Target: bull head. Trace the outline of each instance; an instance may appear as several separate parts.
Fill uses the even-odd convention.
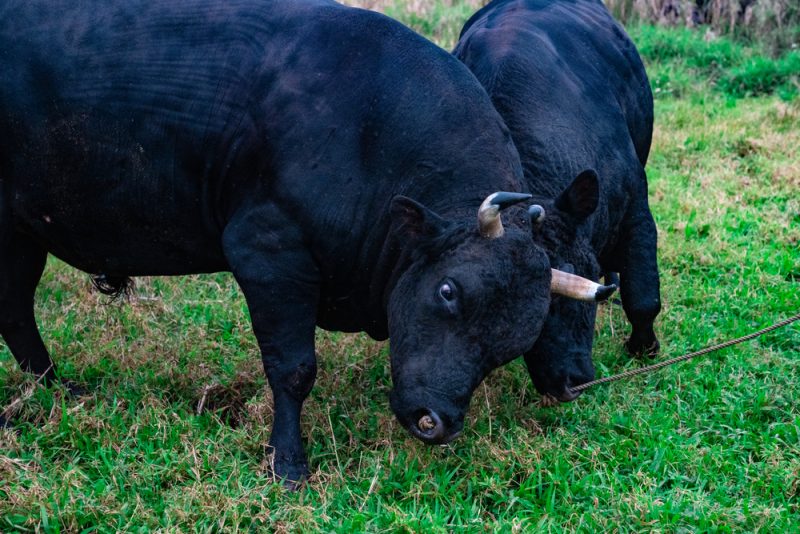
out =
[[[616,290],[616,285],[612,284],[606,286],[598,284],[588,279],[562,271],[552,269],[551,292],[557,294],[578,300],[589,302],[597,302],[605,300]],[[495,239],[500,237],[505,233],[499,212],[522,201],[530,199],[533,195],[520,193],[504,192],[497,192],[488,196],[481,204],[478,213],[479,232],[484,238]],[[544,217],[544,209],[538,205],[533,205],[528,210],[531,221],[535,224],[540,224]]]
[[[405,259],[387,298],[393,388],[390,394],[390,405],[401,423],[416,437],[428,443],[446,443],[460,433],[473,390],[494,369],[529,351],[535,343],[547,314],[552,292],[583,299],[606,296],[599,286],[588,280],[551,270],[549,260],[543,249],[535,245],[530,230],[511,224],[505,230],[499,216],[502,210],[532,197],[521,193],[497,192],[485,198],[478,211],[478,233],[472,225],[448,220],[409,198],[397,197],[392,202],[391,241],[401,257]]]

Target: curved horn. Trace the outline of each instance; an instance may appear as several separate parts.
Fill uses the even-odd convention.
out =
[[[478,214],[479,232],[484,237],[492,239],[503,236],[504,231],[500,216],[500,211],[516,203],[529,199],[533,196],[528,194],[505,192],[496,192],[486,198],[482,203],[479,209]]]
[[[604,286],[582,277],[562,271],[551,269],[552,273],[551,286],[551,292],[557,294],[578,300],[589,302],[597,302],[605,300],[618,288],[615,284]]]

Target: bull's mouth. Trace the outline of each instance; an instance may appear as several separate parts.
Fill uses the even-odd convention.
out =
[[[541,406],[555,406],[561,403],[565,403],[573,401],[580,396],[582,392],[574,390],[567,385],[560,394],[554,395],[550,393],[542,394],[541,401]]]
[[[431,445],[444,445],[449,443],[461,435],[462,429],[452,433],[444,435],[430,436],[421,431],[414,425],[409,425],[407,428],[411,434],[425,443]]]
[[[581,395],[582,391],[577,391],[566,385],[563,392],[558,396],[558,400],[563,403],[572,401],[576,399]]]

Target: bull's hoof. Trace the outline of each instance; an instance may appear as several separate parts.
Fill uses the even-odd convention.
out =
[[[299,491],[305,484],[308,478],[304,477],[299,480],[281,479],[282,484],[285,489],[292,492]]]
[[[292,491],[297,491],[301,489],[306,482],[310,473],[308,467],[304,465],[298,466],[287,466],[279,467],[276,465],[273,469],[272,475],[276,480],[280,480],[285,489]]]
[[[295,491],[300,490],[307,480],[310,474],[308,466],[306,462],[292,462],[285,459],[273,458],[270,467],[270,473],[276,481],[280,481],[286,490]]]
[[[660,342],[654,337],[647,340],[638,339],[633,335],[625,342],[625,347],[628,353],[637,358],[645,358],[650,359],[655,357],[660,352]]]

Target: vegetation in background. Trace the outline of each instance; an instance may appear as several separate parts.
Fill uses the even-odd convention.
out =
[[[714,31],[723,15],[729,13],[734,0],[606,0],[606,4],[623,20],[628,22],[628,30],[649,67],[648,72],[657,98],[666,94],[680,95],[689,92],[706,92],[711,88],[731,97],[754,96],[776,94],[786,101],[800,93],[800,2],[796,6],[788,0],[735,0],[748,3],[748,25],[763,21],[749,32]],[[449,50],[455,46],[462,26],[468,17],[487,2],[482,0],[349,0],[349,4],[383,11]],[[701,11],[705,14],[693,23],[685,24],[685,17],[671,18],[660,13],[676,13],[691,14],[699,5],[705,6]],[[771,44],[776,32],[793,36],[781,46]],[[767,12],[781,14],[777,19],[767,17]],[[775,29],[764,21],[774,21]]]
[[[617,19],[628,25],[640,22],[678,27],[692,27],[700,29],[710,38],[720,35],[741,38],[764,45],[774,52],[795,48],[800,44],[800,4],[795,0],[603,0]]]
[[[111,303],[92,289],[89,277],[51,259],[37,293],[37,312],[44,338],[64,376],[85,386],[89,393],[77,399],[40,387],[19,369],[4,344],[0,341],[0,407],[9,407],[20,423],[16,431],[0,431],[0,531],[252,531],[441,532],[484,531],[793,531],[800,520],[800,326],[795,325],[725,351],[626,382],[590,390],[573,403],[550,408],[540,405],[520,360],[496,372],[476,391],[463,436],[448,446],[429,447],[413,439],[393,418],[386,399],[390,384],[388,346],[359,335],[318,332],[319,376],[302,416],[313,477],[301,492],[289,493],[269,478],[266,445],[273,410],[243,298],[229,274],[139,279],[131,300]],[[800,311],[800,107],[791,52],[772,60],[761,47],[722,37],[707,41],[694,30],[636,25],[630,30],[645,58],[656,94],[656,131],[648,168],[651,207],[659,229],[659,253],[664,309],[657,323],[663,359],[751,332]],[[449,48],[473,5],[465,2],[406,3],[371,3],[414,25],[428,24],[419,10],[428,8],[438,23],[419,29]],[[622,346],[629,328],[618,305],[599,307],[594,354],[599,376],[642,365],[625,355]]]
[[[714,90],[730,97],[754,96],[776,94],[785,100],[792,100],[800,91],[800,50],[790,50],[772,59],[759,44],[749,45],[728,37],[719,37],[709,40],[695,30],[687,28],[670,28],[659,26],[637,24],[629,28],[629,32],[648,67],[648,75],[657,98],[665,95],[680,96],[689,93],[707,93]]]

